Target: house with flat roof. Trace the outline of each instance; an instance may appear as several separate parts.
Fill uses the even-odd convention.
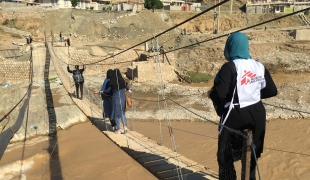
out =
[[[161,0],[164,6],[165,11],[166,10],[181,11],[200,11],[201,3],[186,2],[183,0]]]
[[[261,13],[290,13],[310,7],[310,1],[306,0],[248,0],[246,4],[246,12],[248,13],[252,13],[256,14]]]

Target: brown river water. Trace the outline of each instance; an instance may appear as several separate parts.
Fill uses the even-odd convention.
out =
[[[0,162],[0,179],[24,180],[47,179],[59,180],[64,179],[105,179],[117,180],[119,179],[140,180],[156,179],[155,177],[113,143],[93,125],[88,122],[76,125],[67,130],[59,131],[56,138],[50,139],[43,137],[31,140],[26,143],[19,143],[9,146],[3,156]],[[310,120],[306,119],[290,119],[288,120],[273,120],[267,123],[266,139],[264,147],[264,152],[259,160],[259,168],[262,179],[267,180],[310,180]],[[180,153],[206,166],[212,170],[217,171],[218,169],[216,160],[217,140],[217,126],[210,124],[194,122],[172,122],[172,127],[174,128],[175,140],[178,149]],[[310,81],[310,74],[296,74],[292,75],[280,74],[274,74],[273,77],[276,83],[300,83]],[[146,135],[153,139],[158,139],[159,135],[157,127],[153,123],[145,122],[134,122],[134,126],[136,131]],[[170,137],[167,131],[163,135],[162,140],[164,145],[171,147]],[[191,84],[191,86],[212,86],[212,82],[200,84]],[[240,166],[236,163],[236,167]]]

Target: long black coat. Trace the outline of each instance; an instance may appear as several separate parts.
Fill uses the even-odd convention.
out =
[[[225,126],[237,130],[251,129],[253,133],[253,142],[256,147],[256,154],[259,158],[263,150],[264,139],[265,135],[266,123],[266,112],[263,103],[260,101],[255,104],[242,108],[241,109],[239,105],[235,105],[231,111],[226,121]],[[225,102],[229,102],[231,101],[236,83],[237,73],[233,62],[226,62],[221,68],[219,72],[217,82],[214,82],[213,90],[210,94],[211,99],[215,105],[222,106]],[[269,98],[277,95],[277,89],[275,84],[271,77],[269,72],[265,67],[265,73],[266,87],[261,90],[261,99]],[[237,89],[234,96],[234,103],[239,103]],[[223,110],[223,118],[227,114],[228,108]]]

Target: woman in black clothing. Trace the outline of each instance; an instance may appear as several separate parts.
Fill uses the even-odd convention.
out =
[[[236,180],[236,174],[234,166],[234,161],[240,160],[240,153],[237,157],[235,152],[240,152],[240,143],[242,138],[238,135],[227,129],[230,128],[238,131],[242,131],[245,129],[250,129],[253,133],[253,141],[255,148],[255,153],[257,158],[261,156],[263,148],[266,124],[266,112],[261,99],[269,98],[277,95],[277,89],[272,79],[268,70],[260,63],[252,59],[249,53],[248,40],[245,34],[238,32],[230,35],[227,39],[224,52],[225,58],[229,61],[222,66],[215,78],[213,88],[209,91],[209,95],[214,105],[216,112],[221,118],[219,129],[218,149],[217,156],[219,167],[219,180]],[[250,174],[250,179],[255,180],[255,173],[256,163],[253,150],[252,152]]]

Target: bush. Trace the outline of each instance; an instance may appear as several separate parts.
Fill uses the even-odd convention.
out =
[[[90,10],[93,10],[94,8],[95,7],[90,7]]]
[[[104,7],[102,7],[102,11],[105,11],[107,9]]]
[[[1,24],[7,26],[11,28],[17,28],[16,24],[17,20],[18,19],[7,19]]]
[[[162,9],[163,7],[163,3],[159,0],[145,0],[144,7],[148,9],[154,9],[152,10],[157,9]]]
[[[213,79],[213,76],[209,74],[206,74],[199,72],[188,71],[186,76],[184,78],[188,81],[196,83],[204,82],[208,82],[209,80]]]
[[[74,7],[75,8],[78,4],[78,0],[71,0],[71,4],[73,8]]]

